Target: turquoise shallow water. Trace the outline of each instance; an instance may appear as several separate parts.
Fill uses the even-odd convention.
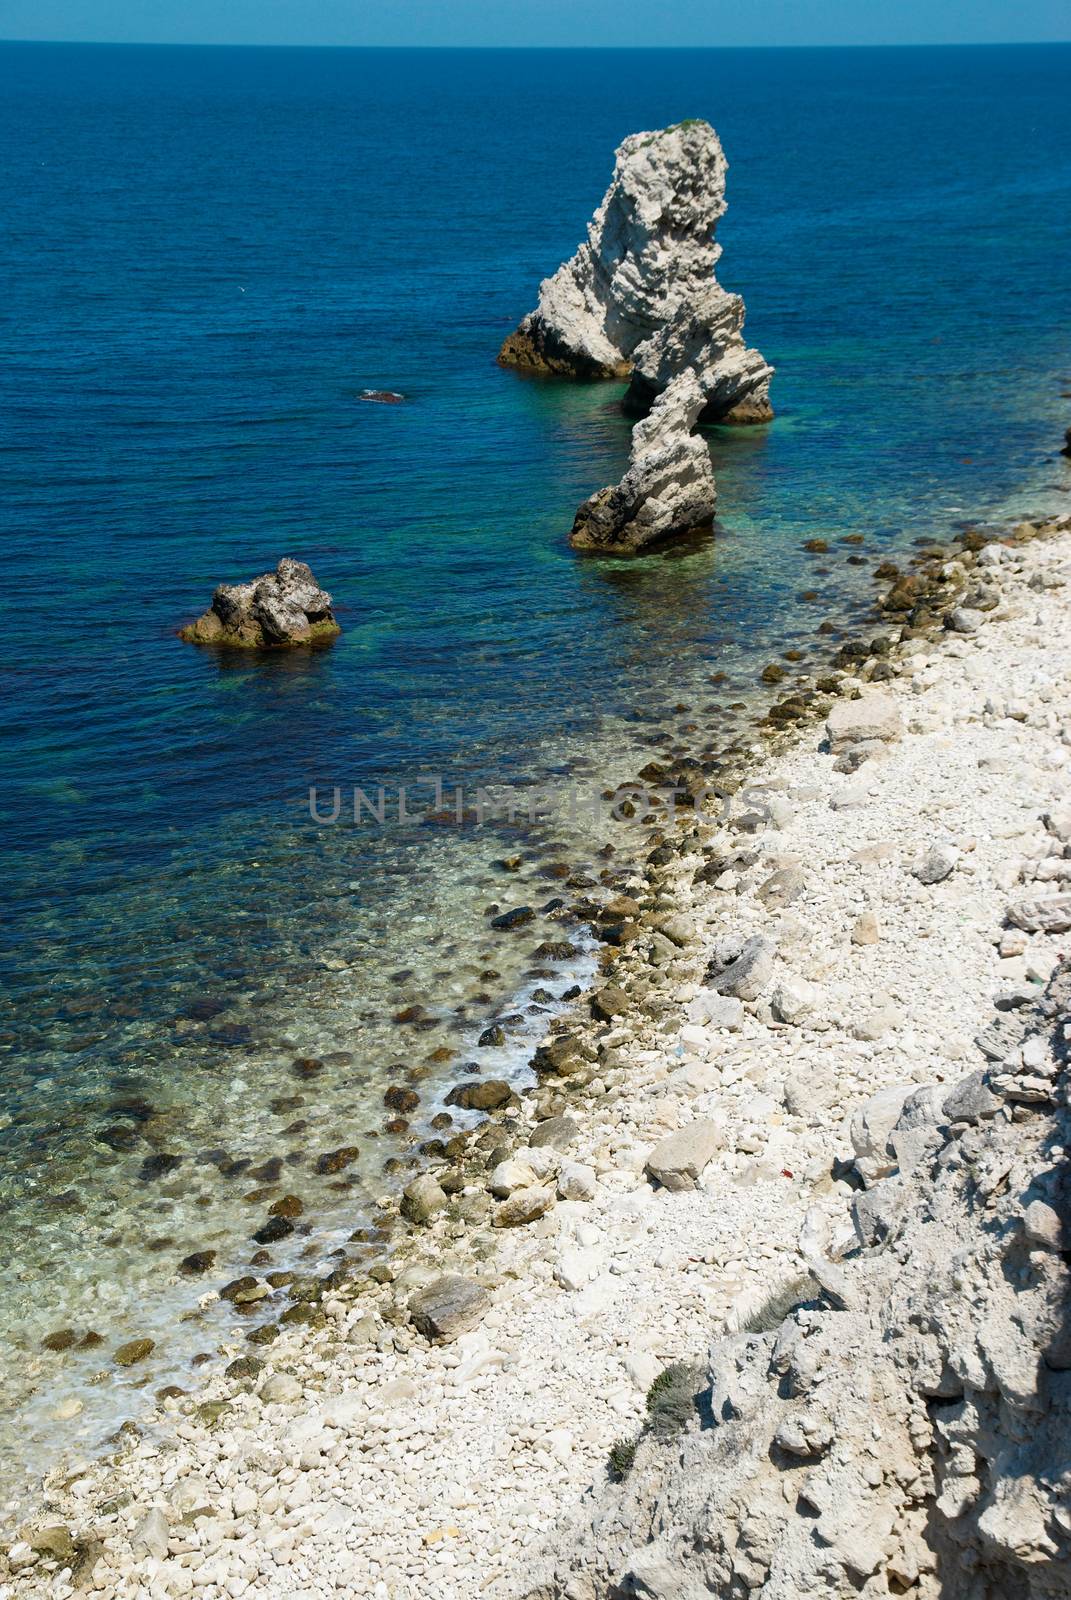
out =
[[[274,1185],[252,1175],[276,1156],[308,1219],[277,1253],[338,1247],[409,1147],[383,1131],[385,1082],[419,1078],[419,1133],[465,1062],[512,1070],[583,963],[535,957],[552,919],[509,939],[488,930],[486,907],[551,899],[558,859],[598,874],[603,833],[556,821],[538,829],[316,828],[303,806],[309,785],[565,780],[596,788],[634,771],[646,740],[690,720],[714,732],[771,655],[815,647],[818,617],[845,614],[872,582],[835,541],[862,532],[868,560],[1018,504],[1064,503],[1070,474],[1054,450],[1071,416],[1069,47],[915,51],[501,52],[221,51],[1,46],[0,187],[8,233],[0,261],[0,534],[4,556],[5,857],[0,1046],[6,1431],[0,1453],[12,1490],[56,1448],[86,1449],[137,1403],[129,1377],[90,1383],[122,1338],[151,1331],[160,1349],[138,1378],[157,1383],[219,1340],[214,1322],[176,1323],[204,1286],[172,1277],[188,1249],[215,1248],[222,1266],[247,1258]],[[749,338],[777,365],[772,428],[712,435],[721,500],[717,539],[627,564],[575,559],[564,540],[577,501],[620,474],[629,438],[614,388],[528,381],[493,364],[498,344],[581,234],[624,133],[692,115],[715,122],[731,161],[721,280],[747,297]],[[335,595],[345,632],[333,649],[301,659],[225,661],[179,644],[173,630],[202,607],[216,582],[260,572],[285,552],[305,558]],[[41,1352],[41,1335],[66,1328],[105,1340],[90,1350]],[[317,1155],[356,1142],[362,1156],[340,1174],[316,1174]],[[835,545],[823,578],[799,546],[816,535]],[[361,404],[364,387],[402,390],[403,407]],[[56,1399],[77,1387],[85,1409],[60,1424]],[[505,1013],[507,1045],[476,1042]],[[426,1010],[417,1027],[390,1020],[414,1003]],[[325,1063],[311,1080],[292,1067],[307,1056]]]

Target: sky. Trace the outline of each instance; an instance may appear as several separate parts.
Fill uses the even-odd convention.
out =
[[[1071,40],[1071,4],[1066,0],[815,0],[243,0],[241,0],[0,0],[0,39],[162,43],[477,46],[677,46],[988,43]]]

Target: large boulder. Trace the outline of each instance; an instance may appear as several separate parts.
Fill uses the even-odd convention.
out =
[[[706,420],[753,422],[769,420],[768,384],[773,369],[743,342],[744,303],[715,282],[714,269],[721,252],[713,233],[725,209],[726,158],[715,130],[704,120],[690,120],[659,131],[632,134],[617,149],[613,180],[575,255],[541,284],[538,305],[503,344],[499,358],[503,364],[590,380],[632,376],[628,409],[644,412],[683,370],[693,370],[700,384]]]
[[[341,630],[331,610],[331,596],[318,585],[308,565],[284,556],[274,572],[263,574],[246,583],[216,587],[210,608],[195,622],[181,629],[180,637],[189,642],[248,648],[275,648],[323,643],[335,637]]]

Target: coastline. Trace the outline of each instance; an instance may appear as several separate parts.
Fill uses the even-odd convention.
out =
[[[483,865],[447,951],[438,934],[374,953],[354,967],[342,912],[328,907],[315,952],[318,977],[267,1030],[257,998],[279,967],[266,952],[245,1003],[220,1016],[216,998],[199,994],[179,1023],[184,1040],[253,1036],[214,1050],[213,1070],[229,1068],[222,1117],[187,1115],[161,1095],[149,1053],[97,1129],[88,1118],[75,1125],[98,1152],[79,1190],[84,1211],[103,1222],[69,1247],[62,1206],[54,1229],[64,1271],[24,1272],[28,1289],[4,1386],[11,1420],[0,1453],[9,1482],[2,1533],[16,1531],[34,1505],[44,1468],[109,1451],[116,1437],[153,1424],[151,1396],[179,1389],[196,1394],[239,1316],[249,1339],[290,1307],[282,1278],[277,1293],[235,1305],[211,1292],[244,1274],[331,1272],[340,1256],[361,1272],[395,1248],[378,1199],[401,1190],[414,1172],[460,1149],[482,1114],[449,1104],[450,1089],[476,1071],[523,1091],[531,1082],[530,1054],[544,1031],[591,976],[600,942],[617,934],[600,926],[601,908],[652,844],[639,818],[586,818],[584,802],[650,768],[734,782],[760,748],[768,701],[812,689],[866,613],[880,546],[861,554],[854,538],[825,552],[803,554],[823,623],[808,637],[796,616],[768,648],[785,662],[783,684],[762,682],[763,650],[732,645],[716,658],[683,661],[674,692],[658,678],[628,716],[609,718],[578,751],[544,747],[528,755],[536,770],[578,790],[585,824],[489,825],[482,840],[432,822],[434,875],[420,884],[414,910],[450,928],[446,868],[473,884],[472,859]],[[549,913],[511,932],[488,927],[488,919],[522,901]],[[132,1251],[109,1218],[118,1191],[134,1219]],[[379,1020],[378,1037],[349,1038],[342,1015],[343,996],[349,1023],[372,1014]],[[113,1356],[152,1339],[151,1353],[127,1367]],[[94,1275],[78,1271],[78,1252],[93,1257]],[[64,1208],[78,1197],[56,1181]],[[731,529],[717,556],[732,557]],[[713,553],[684,548],[685,561]],[[355,1143],[361,1156],[342,1164]]]
[[[555,1037],[576,1036],[564,1059],[581,1065],[491,1116],[466,1154],[465,1182],[427,1226],[412,1228],[380,1282],[343,1275],[298,1287],[278,1338],[259,1350],[236,1334],[200,1395],[164,1401],[159,1430],[129,1440],[121,1457],[47,1483],[30,1538],[60,1527],[40,1554],[24,1538],[7,1558],[15,1593],[63,1596],[81,1587],[98,1593],[329,1594],[342,1587],[404,1600],[432,1590],[445,1599],[522,1594],[530,1560],[551,1529],[604,1468],[608,1447],[640,1424],[648,1385],[667,1363],[700,1357],[714,1329],[740,1320],[803,1268],[798,1236],[812,1206],[831,1220],[843,1214],[843,1180],[830,1174],[846,1153],[851,1108],[888,1081],[955,1079],[974,1065],[972,1041],[998,983],[1036,980],[1054,941],[1038,938],[1024,957],[997,955],[1009,843],[1047,801],[1060,769],[1037,764],[1059,743],[1060,589],[1045,584],[1071,551],[1071,519],[1060,517],[984,574],[1001,578],[1003,597],[976,632],[934,631],[854,664],[863,674],[791,717],[747,775],[749,788],[765,783],[773,819],[690,833],[661,847],[634,887],[636,938],[603,946],[602,973],[630,1002],[608,1020],[564,1022]],[[522,1146],[537,1117],[568,1114],[577,1126],[565,1157],[591,1173],[594,1199],[561,1199],[524,1228],[489,1229],[488,1162],[499,1148]],[[854,773],[830,775],[831,757],[818,749],[822,710],[876,679],[901,707],[904,735]],[[694,1016],[717,940],[766,934],[777,928],[776,978],[730,1030]],[[481,1283],[491,1298],[478,1326],[455,1342],[429,1347],[408,1323],[407,1299],[444,1269]],[[705,1114],[722,1124],[725,1139],[695,1190],[656,1191],[642,1171],[650,1147],[677,1125]],[[947,833],[961,852],[949,882],[925,889],[909,874],[912,854]],[[801,1006],[794,1025],[768,1013],[777,982],[795,985]],[[981,758],[1012,762],[1009,784],[977,781]],[[881,925],[876,943],[851,942],[851,929],[871,909]],[[941,937],[951,921],[962,938],[953,952]],[[975,576],[970,552],[951,588]],[[783,888],[759,896],[776,871]]]

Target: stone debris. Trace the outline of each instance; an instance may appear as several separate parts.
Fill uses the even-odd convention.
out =
[[[683,1417],[671,1440],[648,1430],[622,1483],[600,1486],[574,1510],[524,1594],[528,1600],[755,1593],[776,1600],[802,1595],[917,1593],[920,1600],[1041,1600],[1071,1594],[1071,1535],[1064,1503],[1065,1442],[1071,1419],[1070,1269],[1063,1253],[1071,1185],[1066,1167],[1051,1167],[1053,1141],[1061,1156],[1071,1140],[1069,1097],[1052,1085],[1034,1121],[1016,1120],[1005,1104],[984,1130],[943,1122],[940,1085],[889,1087],[873,1097],[853,1118],[852,1136],[869,1189],[852,1204],[861,1250],[848,1248],[840,1267],[812,1260],[818,1296],[772,1307],[769,1323],[714,1338],[698,1403],[714,1425]],[[1071,1027],[1071,967],[1062,967],[1032,1013],[1038,1052]],[[924,1138],[907,1165],[895,1155],[898,1128]],[[1044,1191],[1021,1209],[1021,1194]]]

